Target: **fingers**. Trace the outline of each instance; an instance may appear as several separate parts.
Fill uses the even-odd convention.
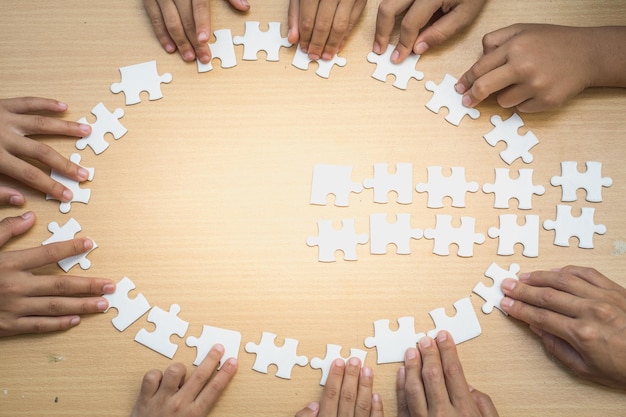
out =
[[[471,389],[471,395],[474,403],[480,412],[481,417],[498,417],[499,415],[493,402],[490,397],[486,394],[479,391],[475,389]]]
[[[355,417],[372,417],[378,413],[382,414],[382,402],[379,396],[373,393],[373,369],[364,365],[360,370],[358,382],[357,396],[354,413]],[[360,366],[360,361],[356,360],[352,365]],[[352,361],[357,358],[351,358],[350,361]]]
[[[177,48],[175,43],[168,31],[162,14],[161,9],[157,0],[144,0],[144,7],[150,19],[156,36],[159,42],[166,51],[166,52],[171,53],[175,52]]]
[[[424,336],[419,343],[419,350],[422,360],[422,375],[428,407],[432,411],[443,410],[450,404],[450,401],[446,387],[441,361],[440,353],[433,339]]]
[[[566,341],[556,336],[538,329],[531,328],[537,335],[541,337],[543,344],[547,351],[562,362],[568,367],[578,374],[583,375],[588,372],[589,368],[585,361],[576,349],[575,349]]]
[[[359,386],[359,377],[361,369],[361,361],[357,358],[350,358],[346,364],[341,390],[338,411],[340,416],[353,416],[355,412],[355,407],[357,400],[357,394]],[[369,410],[371,407],[371,389],[366,397],[367,397],[367,403],[365,406],[369,414]]]
[[[490,33],[486,34],[483,38],[483,51],[484,55],[486,55],[503,45],[521,32],[521,26],[516,25],[512,25],[507,27],[499,29]]]
[[[49,111],[50,112],[60,113],[66,111],[68,107],[67,104],[53,99],[34,97],[19,97],[21,98],[0,99],[0,107],[5,108],[8,112],[19,114],[31,112]]]
[[[300,0],[290,0],[288,11],[288,41],[293,44],[297,43],[300,37],[299,34]]]
[[[419,32],[428,22],[433,15],[440,8],[440,2],[430,0],[426,1],[415,2],[407,12],[401,23],[399,41],[394,51],[391,56],[391,61],[397,64],[402,62],[416,47],[416,42]]]
[[[25,271],[41,267],[49,264],[58,262],[60,260],[87,252],[93,248],[93,242],[88,238],[78,238],[67,241],[53,243],[34,248],[4,253],[0,253],[0,264],[1,264],[13,269]]]
[[[413,2],[413,0],[383,0],[379,6],[377,15],[375,36],[373,48],[373,52],[380,54],[385,52],[395,25],[396,17],[409,8]]]
[[[41,296],[39,297],[33,297],[29,298],[20,304],[19,308],[15,308],[15,313],[25,317],[34,316],[43,317],[66,316],[99,313],[104,311],[108,308],[109,304],[106,299],[98,297],[73,297],[69,296],[57,297],[51,297]]]
[[[14,189],[6,187],[0,186],[0,206],[8,205],[15,206],[20,206],[25,203],[25,199],[23,195],[18,191]]]
[[[339,408],[339,403],[345,367],[345,362],[341,359],[336,359],[332,364],[329,373],[326,384],[323,391],[319,411],[322,416],[332,416],[337,415]]]
[[[164,396],[169,397],[178,392],[178,391],[183,384],[185,379],[186,373],[186,368],[184,364],[178,363],[174,363],[167,368],[164,373],[159,390]]]
[[[295,414],[295,417],[317,417],[319,413],[319,403],[315,402],[310,402],[306,407],[299,411]]]
[[[506,53],[498,50],[482,57],[466,72],[460,77],[455,87],[457,92],[463,95],[463,104],[467,106],[472,106],[479,103],[494,93],[514,83],[515,77],[510,68],[506,67]]]
[[[422,376],[422,361],[419,353],[416,348],[409,348],[405,353],[405,364],[403,372],[399,372],[398,385],[397,383],[398,409],[398,415],[407,417],[413,415],[426,415],[427,409],[426,393]],[[404,374],[404,384],[400,386],[403,378],[401,374]]]
[[[72,315],[68,316],[58,316],[60,317],[44,316],[40,317],[34,316],[21,317],[17,319],[17,322],[10,334],[4,334],[0,333],[0,336],[7,336],[21,334],[30,334],[47,333],[67,330],[78,325],[80,322],[80,317],[76,315]]]
[[[299,11],[299,21],[298,26],[299,30],[300,46],[303,52],[309,53],[309,45],[313,35],[313,31],[316,25],[316,17],[319,5],[319,1],[307,1],[301,2],[298,7]]]
[[[229,0],[229,3],[235,8],[240,11],[244,12],[249,10],[250,8],[249,2],[246,0]]]
[[[570,293],[550,287],[538,287],[519,281],[512,279],[508,279],[502,282],[501,288],[506,296],[538,308],[548,310],[569,317],[578,317],[583,306],[582,299]],[[511,304],[508,299],[505,304]]]
[[[26,289],[26,295],[33,297],[45,297],[49,296],[70,297],[98,296],[115,292],[116,285],[112,280],[101,278],[90,278],[65,275],[53,275],[51,276],[37,276],[31,277],[25,285]]]
[[[214,372],[218,367],[225,350],[222,345],[216,344],[211,349],[203,361],[193,373],[186,385],[191,384],[189,387],[185,386],[184,389],[190,388],[194,399],[203,411],[203,415],[207,413],[215,404],[234,376],[237,370],[237,360],[233,358],[228,359],[217,373]]]
[[[21,235],[31,228],[34,224],[35,218],[35,214],[29,211],[18,217],[14,217],[4,218],[0,223],[0,247],[4,245],[8,240],[15,236]],[[0,255],[0,259],[2,259],[2,255]],[[4,256],[6,256],[5,252]]]
[[[160,370],[156,369],[152,369],[145,374],[143,378],[141,387],[139,397],[137,402],[144,402],[153,397],[157,392],[164,374]]]
[[[440,331],[437,335],[436,341],[440,354],[446,385],[449,397],[453,405],[460,405],[469,402],[471,396],[469,389],[457,351],[455,342],[447,331]]]

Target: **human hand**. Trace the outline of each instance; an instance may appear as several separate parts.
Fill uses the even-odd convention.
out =
[[[311,403],[306,407],[296,413],[295,417],[334,417],[339,416],[362,417],[383,417],[383,411],[382,402],[378,394],[372,394],[373,382],[373,370],[368,367],[361,368],[361,361],[357,358],[350,358],[346,364],[343,359],[336,359],[331,366],[325,387],[320,401]]]
[[[114,293],[115,285],[112,280],[58,275],[34,275],[29,271],[58,261],[62,259],[89,251],[93,246],[93,242],[87,238],[81,238],[18,251],[0,252],[0,337],[29,333],[40,333],[66,330],[79,324],[80,320],[79,314],[102,312],[108,307],[108,301],[99,295]],[[28,212],[21,216],[6,218],[0,221],[0,249],[11,237],[23,234],[33,226],[35,219],[34,213]]]
[[[26,137],[35,134],[45,134],[81,137],[87,136],[91,131],[91,127],[87,124],[81,124],[62,120],[47,116],[26,114],[32,112],[46,112],[61,113],[67,110],[67,104],[46,98],[23,97],[10,99],[0,99],[0,173],[4,174],[24,183],[29,186],[52,196],[56,199],[65,202],[71,201],[73,195],[71,191],[22,158],[28,158],[39,162],[70,178],[80,181],[88,180],[89,172],[61,155],[49,146]],[[23,205],[23,196],[12,189],[11,195],[17,198],[12,205]],[[0,193],[8,192],[6,188]]]
[[[384,53],[387,47],[398,16],[405,12],[401,24],[399,41],[391,56],[391,61],[397,64],[402,62],[410,53],[423,54],[429,49],[445,42],[471,23],[477,16],[487,0],[382,0],[379,6],[376,24],[376,30],[373,51],[378,54]],[[421,31],[432,19],[436,19],[430,26]]]
[[[501,287],[506,296],[501,302],[502,309],[513,317],[529,324],[531,329],[540,337],[546,349],[578,375],[596,382],[616,388],[626,389],[626,290],[594,269],[574,266],[569,266],[557,271],[541,271],[519,274],[519,281],[508,279],[504,280]]]
[[[453,339],[447,331],[439,331],[436,341],[428,337],[423,337],[419,343],[419,349],[409,348],[405,354],[405,365],[399,369],[397,379],[398,417],[457,416],[488,417],[499,416],[489,396],[469,387],[466,381]]]
[[[186,368],[182,363],[176,363],[168,367],[164,374],[160,370],[154,369],[146,373],[143,379],[141,389],[131,417],[205,417],[213,407],[237,371],[237,359],[229,358],[223,365],[219,371],[215,372],[224,353],[224,347],[218,344],[213,346],[205,358],[185,382]]]
[[[303,52],[307,53],[310,59],[315,60],[320,59],[331,60],[343,46],[359,18],[368,0],[333,0],[329,2],[325,2],[318,0],[290,0],[288,12],[288,21],[289,25],[288,40],[291,44],[299,43]]]
[[[212,33],[210,21],[209,0],[143,0],[144,7],[151,21],[155,34],[163,48],[170,54],[178,50],[183,60],[189,62],[197,58],[204,64],[210,63],[211,55],[208,43]],[[247,0],[228,0],[233,7],[240,11],[247,11],[250,7]]]

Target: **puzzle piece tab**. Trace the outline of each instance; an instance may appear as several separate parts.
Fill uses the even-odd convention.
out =
[[[492,312],[494,307],[500,309],[505,315],[509,315],[500,307],[500,301],[504,298],[504,294],[501,289],[502,280],[509,278],[518,280],[518,274],[520,270],[519,264],[513,263],[510,265],[508,270],[502,268],[495,263],[492,263],[485,272],[485,275],[493,280],[493,286],[488,287],[482,282],[477,283],[473,290],[473,292],[477,294],[486,301],[485,302],[482,307],[482,312],[488,314]]]
[[[188,330],[189,323],[178,317],[181,307],[177,304],[172,304],[168,312],[156,306],[150,310],[147,320],[155,324],[156,328],[154,331],[150,332],[143,328],[139,330],[135,337],[135,341],[171,359],[179,347],[170,341],[170,337],[175,334],[182,338]]]
[[[190,347],[197,347],[197,354],[193,364],[197,366],[201,363],[214,345],[220,344],[225,348],[224,353],[220,361],[220,368],[229,358],[233,358],[237,359],[241,343],[242,336],[240,332],[204,325],[201,336],[198,338],[191,336],[186,339],[186,345]]]
[[[389,174],[388,163],[378,163],[374,165],[374,178],[366,178],[363,183],[364,188],[373,188],[374,192],[374,202],[379,203],[388,203],[388,192],[395,191],[397,195],[397,202],[401,204],[412,204],[412,187],[413,165],[410,163],[400,163],[396,164],[396,169],[394,174]]]
[[[426,103],[426,107],[434,113],[439,113],[440,108],[445,107],[449,110],[445,120],[458,127],[462,119],[466,115],[473,119],[477,119],[480,115],[479,110],[473,108],[467,107],[462,104],[462,95],[454,89],[458,79],[446,73],[443,80],[439,85],[431,81],[427,81],[425,85],[426,89],[434,93],[431,99]]]
[[[586,207],[581,208],[581,215],[577,217],[572,216],[571,211],[573,207],[565,205],[557,205],[557,212],[555,220],[548,220],[544,221],[543,226],[546,230],[555,230],[555,235],[554,244],[558,246],[569,247],[569,239],[572,237],[577,237],[579,241],[578,248],[593,249],[593,236],[595,233],[600,234],[606,233],[606,227],[602,224],[594,225],[594,208]]]
[[[411,215],[408,213],[401,213],[397,214],[397,221],[394,223],[387,223],[387,213],[376,213],[370,215],[370,254],[386,254],[388,245],[392,243],[396,245],[396,254],[410,254],[410,243],[411,239],[419,239],[424,235],[421,229],[411,227]]]
[[[483,333],[476,314],[474,310],[469,297],[458,300],[454,305],[456,311],[456,315],[451,317],[446,315],[445,308],[440,308],[432,310],[429,314],[435,324],[436,328],[427,332],[428,337],[435,338],[441,330],[449,331],[456,345],[476,337]]]
[[[104,312],[108,312],[110,308],[115,308],[118,312],[117,316],[112,319],[113,326],[119,331],[123,331],[147,312],[151,307],[144,295],[139,292],[133,300],[128,297],[129,292],[135,289],[136,287],[133,281],[124,276],[116,285],[116,291],[112,294],[106,294],[102,296],[109,301],[109,306]]]
[[[310,203],[316,205],[326,205],[328,194],[333,194],[335,198],[335,206],[345,207],[349,206],[349,193],[360,193],[363,188],[360,183],[352,182],[352,166],[332,165],[319,164],[314,166],[313,179],[311,192]]]
[[[269,332],[263,332],[261,340],[259,344],[248,342],[245,346],[246,353],[256,353],[256,359],[253,366],[253,370],[267,374],[269,365],[273,364],[277,366],[276,376],[285,379],[290,379],[292,370],[295,365],[304,366],[308,365],[308,358],[305,356],[297,356],[298,340],[287,338],[284,339],[284,343],[281,347],[276,346],[275,341],[277,335]]]
[[[397,330],[394,331],[389,328],[390,321],[387,319],[378,320],[374,322],[374,336],[365,338],[364,345],[369,348],[377,347],[377,364],[399,362],[403,362],[405,353],[408,348],[415,347],[421,338],[426,335],[423,333],[416,333],[414,325],[414,317],[407,316],[396,319],[399,325]]]
[[[314,61],[319,65],[315,73],[320,77],[328,79],[331,71],[334,65],[341,67],[345,66],[347,62],[346,58],[340,57],[336,54],[332,59],[328,60],[319,59]],[[300,45],[298,45],[292,61],[292,65],[297,68],[303,70],[307,70],[310,64],[313,60],[310,59],[308,55],[301,50]]]
[[[372,77],[385,83],[388,75],[394,75],[395,79],[392,85],[397,88],[405,90],[411,78],[418,80],[422,80],[424,76],[423,72],[416,70],[415,67],[421,55],[411,54],[400,64],[394,64],[391,60],[391,55],[396,45],[389,44],[385,52],[379,55],[373,52],[368,53],[367,58],[368,62],[377,64]]]
[[[449,247],[452,243],[458,246],[457,255],[461,257],[469,257],[473,256],[473,244],[484,244],[485,236],[481,233],[475,233],[475,218],[464,216],[461,217],[461,226],[457,228],[451,226],[452,216],[439,214],[436,217],[436,222],[435,229],[424,229],[424,237],[427,239],[434,239],[434,246],[433,253],[439,255],[446,256],[450,254]]]
[[[602,187],[611,187],[613,180],[609,177],[602,177],[601,171],[602,167],[602,162],[586,161],[586,170],[583,174],[577,170],[577,162],[573,161],[565,161],[561,163],[562,176],[553,176],[550,181],[553,186],[562,186],[562,196],[561,200],[564,202],[572,202],[577,200],[577,190],[581,188],[586,189],[586,200],[590,202],[602,202]]]
[[[323,372],[320,381],[320,385],[325,386],[326,382],[332,363],[337,359],[343,359],[345,363],[351,358],[355,357],[360,359],[362,365],[364,364],[367,353],[363,350],[359,349],[351,348],[349,356],[346,358],[342,357],[341,352],[342,347],[334,344],[326,344],[326,355],[324,359],[316,357],[310,361],[311,368],[319,369]]]
[[[441,166],[432,166],[427,168],[428,176],[428,183],[420,183],[416,184],[416,192],[428,192],[428,198],[427,207],[432,208],[443,208],[443,197],[451,197],[453,207],[465,207],[465,196],[466,192],[477,192],[479,188],[478,182],[466,182],[465,175],[465,167],[451,167],[451,176],[443,176]]]
[[[256,21],[247,21],[245,24],[245,32],[244,36],[235,36],[232,42],[236,45],[244,45],[243,60],[257,60],[257,53],[262,50],[266,52],[266,61],[279,61],[279,52],[281,47],[291,47],[292,45],[287,39],[287,37],[282,38],[281,31],[281,22],[270,22],[268,31],[260,31],[260,22]]]
[[[319,246],[319,252],[318,259],[322,262],[335,262],[335,252],[341,250],[344,255],[344,260],[352,261],[357,259],[356,249],[358,244],[364,244],[368,242],[369,238],[368,234],[357,234],[355,231],[354,219],[342,219],[343,228],[339,230],[334,228],[332,220],[318,220],[318,237],[311,237],[307,238],[306,242],[308,246]]]
[[[97,119],[95,123],[89,124],[92,129],[91,134],[76,141],[76,148],[83,151],[87,146],[91,147],[95,154],[99,154],[103,152],[109,147],[109,143],[105,139],[105,134],[110,133],[117,140],[127,133],[127,129],[118,121],[124,115],[124,111],[120,108],[115,109],[113,113],[108,110],[101,101],[90,112],[95,115]],[[87,119],[83,117],[77,123],[88,124]]]
[[[126,101],[126,105],[133,105],[141,102],[140,93],[146,91],[149,95],[149,101],[157,100],[162,98],[161,83],[168,83],[172,81],[172,77],[170,73],[158,74],[157,64],[154,60],[142,63],[118,68],[121,74],[121,83],[112,83],[110,90],[115,94],[124,91]]]
[[[71,209],[71,202],[80,202],[86,204],[89,202],[91,194],[91,189],[86,189],[80,188],[80,183],[77,181],[66,177],[54,170],[52,170],[50,176],[54,180],[62,184],[71,190],[73,194],[72,200],[68,202],[60,202],[59,210],[63,213],[68,213]],[[70,161],[76,164],[80,164],[81,156],[77,153],[75,153],[70,156]],[[88,180],[92,181],[94,176],[95,170],[94,168],[85,168],[89,173]],[[45,196],[47,200],[56,199],[49,194]]]
[[[221,63],[221,68],[231,68],[237,65],[237,63],[231,30],[229,29],[222,29],[214,31],[216,42],[207,44],[211,53],[212,59],[219,59]],[[213,67],[211,62],[204,64],[197,59],[197,65],[198,73],[202,73],[210,71],[214,68]]]
[[[74,218],[70,218],[66,224],[62,226],[55,222],[49,222],[48,229],[53,235],[42,243],[43,246],[52,243],[66,241],[74,239],[76,233],[82,230],[81,226]],[[86,256],[98,247],[96,243],[93,241],[93,247],[88,252],[66,258],[58,261],[58,265],[62,268],[64,272],[67,272],[76,265],[80,265],[81,269],[85,270],[91,268],[91,262]]]
[[[517,222],[517,215],[513,214],[504,214],[499,216],[500,228],[492,227],[487,231],[490,238],[499,238],[497,255],[513,255],[515,244],[520,243],[524,246],[523,255],[527,257],[538,257],[539,227],[539,216],[535,215],[525,215],[526,224],[520,227]]]
[[[532,194],[543,195],[546,189],[540,185],[533,185],[532,180],[533,169],[520,169],[519,174],[517,179],[510,179],[509,169],[505,168],[496,168],[495,183],[491,184],[488,183],[483,185],[483,191],[486,193],[494,193],[495,197],[494,208],[509,208],[509,200],[513,198],[518,199],[518,209],[532,209]]]
[[[524,163],[531,163],[534,159],[529,150],[539,143],[537,137],[530,131],[523,135],[518,135],[518,130],[524,124],[520,116],[516,112],[505,121],[498,115],[493,115],[490,119],[495,128],[483,136],[486,141],[492,146],[496,146],[497,142],[502,141],[506,142],[507,146],[506,150],[500,152],[501,158],[509,165],[518,158],[522,159]]]

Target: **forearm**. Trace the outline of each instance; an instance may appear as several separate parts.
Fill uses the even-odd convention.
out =
[[[609,26],[601,27],[589,28],[593,43],[592,63],[595,67],[594,75],[591,81],[591,86],[596,87],[626,87],[626,26]]]

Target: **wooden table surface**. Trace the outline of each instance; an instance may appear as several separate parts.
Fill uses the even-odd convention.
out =
[[[296,366],[289,381],[251,370],[256,356],[242,350],[247,341],[259,342],[263,330],[299,340],[298,354],[323,358],[327,342],[364,349],[363,340],[373,334],[373,321],[414,315],[417,332],[434,328],[428,312],[441,306],[454,315],[453,302],[470,294],[490,263],[520,263],[523,272],[572,264],[594,267],[624,286],[626,225],[625,98],[623,89],[589,89],[557,111],[521,116],[540,141],[530,166],[518,160],[509,168],[534,168],[534,181],[546,187],[545,195],[533,198],[533,210],[493,209],[493,195],[481,191],[467,195],[467,208],[427,209],[426,194],[414,193],[411,205],[373,203],[372,189],[351,195],[349,207],[309,205],[313,167],[321,163],[354,166],[353,179],[359,182],[373,175],[373,163],[413,162],[414,183],[426,181],[426,166],[465,166],[467,178],[483,184],[494,180],[494,167],[509,167],[499,158],[503,143],[492,149],[481,136],[491,130],[490,115],[509,116],[513,111],[500,108],[492,98],[479,106],[481,117],[452,126],[423,106],[432,95],[423,87],[426,80],[440,81],[446,72],[458,77],[480,56],[483,34],[519,21],[573,25],[613,25],[626,23],[626,5],[620,0],[490,1],[476,22],[461,36],[422,57],[418,66],[425,74],[424,81],[411,80],[406,92],[370,78],[375,66],[366,60],[372,41],[378,2],[371,1],[343,53],[349,64],[333,69],[329,80],[290,65],[295,48],[281,50],[279,62],[241,61],[242,47],[237,45],[238,66],[205,73],[160,49],[140,1],[44,1],[0,2],[0,97],[45,96],[68,102],[67,120],[94,119],[89,111],[101,100],[109,109],[122,108],[128,133],[98,157],[89,149],[80,152],[83,165],[96,168],[89,205],[74,204],[69,214],[60,214],[57,203],[20,185],[29,200],[23,209],[2,209],[3,217],[33,209],[39,217],[34,229],[11,242],[5,249],[33,248],[49,237],[47,223],[75,218],[100,247],[89,255],[93,265],[87,272],[74,267],[72,274],[132,279],[151,304],[166,309],[175,302],[181,306],[180,317],[190,323],[187,335],[199,336],[203,324],[241,331],[240,371],[212,414],[218,416],[289,416],[320,395],[320,370]],[[45,416],[129,415],[144,373],[153,367],[163,369],[173,362],[132,340],[141,327],[154,328],[144,317],[121,334],[111,326],[115,311],[85,318],[79,327],[61,334],[7,338],[0,342],[0,416]],[[573,209],[594,206],[596,223],[606,224],[607,234],[594,236],[595,249],[553,246],[554,231],[540,230],[539,258],[523,257],[519,245],[514,256],[498,256],[496,238],[474,247],[474,257],[434,255],[432,240],[413,240],[410,254],[369,255],[369,245],[358,246],[358,261],[317,262],[317,248],[305,245],[306,237],[317,235],[317,220],[354,218],[359,233],[367,233],[370,213],[412,213],[414,227],[432,228],[437,214],[475,216],[477,231],[485,234],[502,213],[537,214],[542,221],[554,218],[562,189],[549,185],[551,176],[560,174],[560,161],[602,161],[604,174],[614,178],[613,187],[603,189],[603,203],[587,203],[581,190]],[[547,354],[527,327],[497,311],[484,316],[480,296],[470,295],[484,332],[481,336],[458,346],[469,383],[491,395],[502,416],[624,416],[626,395],[577,378]],[[118,67],[157,59],[159,71],[172,73],[173,82],[161,85],[165,98],[125,107],[123,94],[113,95],[108,88],[120,78]],[[285,35],[287,0],[255,3],[249,14],[237,14],[223,1],[212,2],[213,29],[230,28],[235,36],[243,34],[245,20],[281,21]],[[395,374],[400,364],[376,365],[376,349],[370,349],[365,363],[374,367],[376,391],[381,393],[388,415],[395,414]],[[180,346],[173,360],[191,365],[196,352],[175,335],[171,340]],[[73,139],[49,137],[41,139],[67,156],[76,151]],[[42,272],[62,273],[54,264]],[[3,176],[0,182],[16,185]]]

